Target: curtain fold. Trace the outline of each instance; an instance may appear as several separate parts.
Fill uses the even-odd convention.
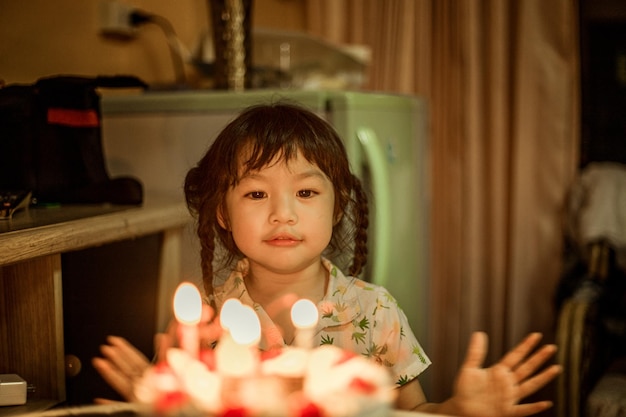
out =
[[[431,162],[431,272],[429,338],[425,346],[434,364],[421,380],[430,399],[438,402],[450,395],[454,376],[463,358],[471,331],[486,330],[490,337],[489,365],[530,331],[543,331],[550,342],[556,315],[551,301],[561,270],[561,209],[567,190],[577,170],[579,139],[579,97],[577,0],[531,0],[519,1],[479,0],[307,0],[308,31],[332,42],[366,44],[373,50],[367,90],[423,95],[429,106],[429,142]]]

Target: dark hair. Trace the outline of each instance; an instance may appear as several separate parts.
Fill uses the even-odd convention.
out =
[[[187,205],[190,211],[197,219],[197,232],[201,245],[201,265],[206,296],[212,294],[214,273],[213,264],[216,252],[216,240],[225,250],[224,254],[220,252],[220,268],[226,268],[242,255],[235,244],[230,232],[221,227],[218,222],[218,213],[225,213],[225,197],[230,187],[235,186],[243,175],[251,171],[261,169],[279,156],[280,160],[289,161],[295,158],[299,150],[307,161],[316,165],[326,174],[334,186],[335,196],[334,218],[342,217],[335,227],[327,251],[329,256],[353,249],[352,259],[348,274],[357,276],[366,262],[368,214],[367,197],[358,178],[351,173],[346,151],[338,135],[329,123],[309,110],[291,103],[280,102],[273,104],[250,106],[225,127],[200,161],[187,174],[184,187]]]

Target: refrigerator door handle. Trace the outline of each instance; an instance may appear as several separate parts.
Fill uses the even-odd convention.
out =
[[[365,159],[371,172],[372,194],[375,199],[374,203],[375,219],[374,224],[375,250],[372,257],[373,265],[371,272],[373,283],[387,287],[389,265],[389,256],[391,248],[391,232],[392,228],[391,221],[391,198],[389,190],[389,174],[383,148],[376,134],[371,128],[359,127],[355,132],[364,150]]]

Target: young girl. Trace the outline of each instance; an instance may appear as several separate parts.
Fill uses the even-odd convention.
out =
[[[541,336],[533,333],[491,368],[481,369],[486,352],[486,336],[480,332],[473,335],[465,362],[457,378],[453,397],[440,404],[427,403],[417,378],[431,363],[411,331],[404,313],[386,289],[356,278],[365,264],[368,219],[367,199],[360,182],[351,172],[346,152],[339,137],[329,124],[314,114],[296,105],[280,103],[250,107],[223,130],[205,155],[186,177],[185,194],[190,211],[197,217],[204,288],[208,302],[216,312],[228,298],[235,297],[254,308],[259,316],[262,328],[261,350],[290,345],[295,335],[289,315],[291,306],[298,298],[308,298],[317,304],[320,315],[315,344],[330,343],[371,358],[389,369],[398,384],[397,408],[467,416],[520,416],[533,414],[550,407],[549,401],[518,405],[521,399],[537,391],[559,373],[559,366],[551,366],[535,375],[535,371],[554,353],[555,347],[548,344],[527,358]],[[132,399],[129,376],[147,367],[147,360],[135,352],[122,338],[112,338],[102,352],[106,359],[96,358],[94,364],[104,377],[127,398]],[[347,276],[330,260],[351,251]]]

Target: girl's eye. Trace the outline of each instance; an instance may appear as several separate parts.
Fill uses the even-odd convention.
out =
[[[303,198],[310,198],[315,194],[314,191],[306,189],[305,190],[301,190],[297,192],[298,197]]]
[[[262,191],[254,191],[247,193],[246,196],[252,199],[260,199],[264,198],[266,194]]]

